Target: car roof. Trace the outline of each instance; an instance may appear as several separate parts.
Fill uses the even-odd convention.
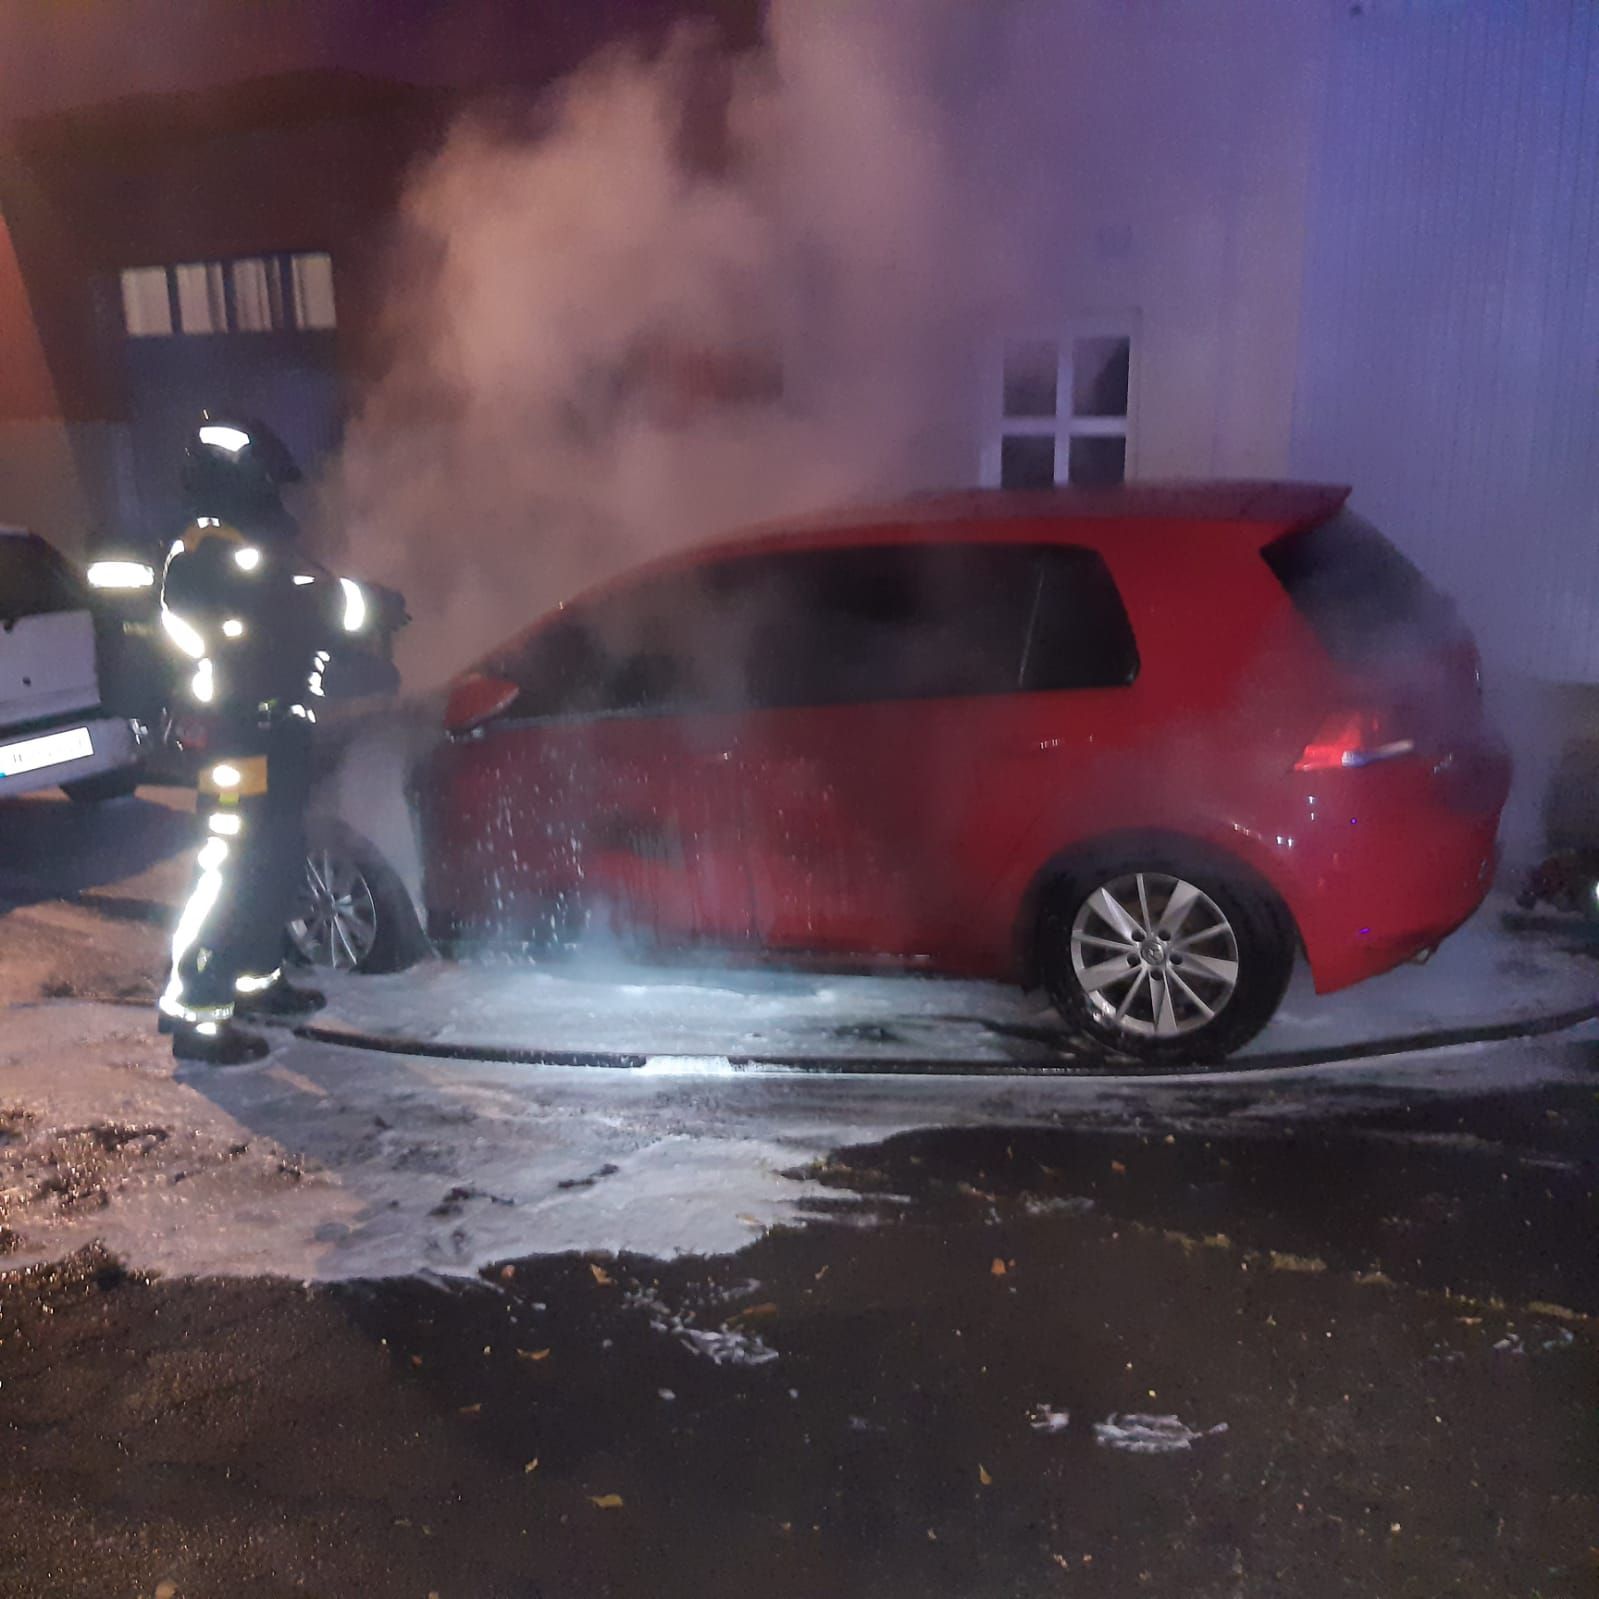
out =
[[[820,534],[848,534],[897,528],[913,532],[929,528],[981,524],[986,525],[1019,522],[1186,522],[1252,525],[1266,532],[1284,531],[1332,516],[1350,495],[1349,486],[1269,480],[1171,480],[1129,483],[1105,488],[1060,488],[1046,491],[968,490],[913,496],[896,501],[768,522],[705,545],[693,553],[699,557],[719,552],[726,546],[741,547]],[[1004,538],[1007,531],[996,526],[993,537]]]
[[[895,501],[770,521],[634,564],[568,598],[518,634],[502,642],[485,660],[499,659],[558,614],[608,598],[647,581],[694,570],[707,563],[785,549],[797,550],[849,546],[867,537],[877,543],[912,543],[929,538],[942,542],[1070,542],[1092,548],[1119,542],[1137,524],[1186,534],[1195,527],[1238,529],[1256,549],[1280,534],[1326,520],[1340,510],[1351,490],[1345,485],[1272,480],[1156,480],[1095,489],[1066,487],[1049,491],[967,490],[917,495]]]
[[[647,579],[693,569],[713,561],[750,556],[780,549],[812,549],[854,544],[866,537],[877,543],[954,542],[1067,541],[1093,548],[1123,541],[1131,525],[1187,533],[1196,526],[1237,528],[1255,549],[1279,534],[1323,521],[1338,512],[1351,491],[1347,486],[1267,480],[1182,480],[1141,482],[1103,488],[1062,488],[1049,491],[967,490],[914,496],[891,502],[769,521],[638,564],[574,597],[571,603],[586,602]]]

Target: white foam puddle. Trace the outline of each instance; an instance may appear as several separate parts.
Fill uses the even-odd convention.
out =
[[[1050,1434],[1066,1431],[1070,1424],[1070,1411],[1039,1404],[1029,1414],[1029,1424],[1032,1431]]]
[[[735,1253],[776,1225],[877,1225],[890,1201],[880,1193],[846,1211],[849,1195],[810,1178],[812,1163],[916,1129],[1023,1125],[1169,1129],[1176,1138],[1283,1134],[1394,1099],[1497,1092],[1581,1076],[1581,1060],[1558,1045],[1517,1044],[1303,1070],[1160,1079],[912,1078],[733,1071],[722,1054],[660,1051],[642,1072],[420,1059],[279,1038],[263,1066],[231,1071],[176,1066],[144,1012],[68,1001],[9,1008],[0,1031],[0,1101],[15,1129],[0,1145],[0,1224],[9,1229],[6,1268],[57,1258],[98,1239],[133,1269],[193,1275],[273,1275],[320,1281],[430,1273],[467,1276],[497,1262],[566,1251],[628,1251],[660,1258]],[[705,1358],[769,1359],[752,1329],[733,1327],[737,1337],[687,1338]],[[1033,1207],[1066,1220],[1091,1202],[1056,1196]],[[55,1181],[65,1162],[77,1174],[68,1193]]]
[[[708,1359],[715,1365],[756,1366],[771,1363],[779,1358],[778,1352],[757,1334],[724,1323],[719,1327],[702,1327],[696,1324],[696,1312],[672,1310],[652,1291],[641,1289],[627,1295],[627,1305],[647,1312],[653,1330],[671,1337],[690,1353]]]
[[[1197,1430],[1189,1427],[1174,1415],[1158,1415],[1142,1413],[1112,1413],[1105,1422],[1093,1424],[1096,1444],[1122,1452],[1141,1454],[1168,1454],[1188,1451],[1200,1439],[1225,1433],[1228,1429],[1226,1422]]]
[[[729,1076],[735,1075],[735,1069],[727,1057],[663,1055],[650,1057],[639,1070],[643,1075],[658,1077],[688,1077]]]

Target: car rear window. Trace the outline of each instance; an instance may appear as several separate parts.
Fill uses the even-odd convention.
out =
[[[86,600],[71,571],[51,547],[35,535],[9,535],[0,535],[0,620],[13,621],[24,617],[84,608]]]
[[[1335,658],[1348,663],[1365,663],[1402,648],[1434,642],[1449,629],[1454,613],[1451,604],[1374,525],[1346,510],[1326,522],[1285,535],[1265,547],[1263,557],[1293,603]]]

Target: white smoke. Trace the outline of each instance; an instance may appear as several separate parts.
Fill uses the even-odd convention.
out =
[[[930,95],[930,53],[947,47],[956,6],[775,5],[765,52],[731,59],[688,28],[653,58],[626,47],[600,57],[534,107],[480,113],[460,124],[407,188],[385,331],[395,358],[361,405],[332,485],[331,520],[347,529],[350,565],[405,591],[416,621],[399,643],[409,682],[425,685],[460,667],[584,585],[656,552],[693,543],[747,521],[976,475],[964,433],[949,444],[925,427],[928,393],[971,393],[964,337],[1009,285],[1006,255],[983,224],[984,194],[963,180]]]

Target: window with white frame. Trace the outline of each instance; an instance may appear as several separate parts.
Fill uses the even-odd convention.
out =
[[[239,259],[124,269],[120,275],[124,331],[130,337],[334,330],[337,325],[331,256],[324,252],[301,252]]]
[[[1132,361],[1132,332],[1125,328],[1083,327],[1063,334],[1009,339],[997,351],[990,380],[989,420],[982,452],[981,481],[986,486],[1022,489],[1047,489],[1058,485],[1101,486],[1121,483],[1127,474]]]
[[[209,334],[227,331],[228,327],[222,264],[200,262],[180,264],[172,269],[175,283],[179,314],[179,329],[186,334]]]
[[[125,270],[121,275],[122,306],[124,326],[129,336],[140,337],[171,335],[173,328],[171,294],[167,269],[162,267]]]

